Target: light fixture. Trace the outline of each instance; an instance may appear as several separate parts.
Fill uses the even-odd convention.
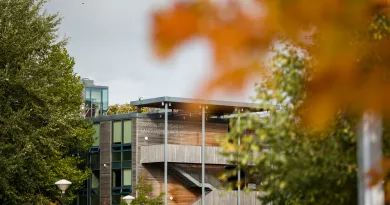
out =
[[[64,199],[66,189],[73,183],[67,180],[63,179],[61,180],[60,180],[56,182],[55,183],[60,190],[61,190],[62,194],[62,205],[64,205],[65,204]]]
[[[132,204],[131,203],[135,198],[133,196],[129,195],[126,196],[121,199],[124,200],[127,204],[128,205]]]
[[[162,106],[164,106],[164,102],[162,102]]]
[[[170,200],[173,200],[173,196],[170,196]]]
[[[63,179],[61,180],[60,180],[56,182],[55,183],[59,189],[63,192],[65,192],[68,187],[72,184],[71,182],[64,179]]]

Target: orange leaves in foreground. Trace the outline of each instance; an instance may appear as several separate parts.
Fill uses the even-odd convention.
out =
[[[381,37],[383,29],[390,33],[390,25],[382,24],[370,26],[374,20],[374,16],[380,14],[387,6],[387,0],[364,0],[356,1],[322,0],[317,1],[309,0],[259,0],[237,1],[231,0],[221,1],[198,0],[186,1],[175,1],[173,8],[154,12],[153,38],[155,50],[162,59],[168,57],[176,47],[193,38],[205,38],[213,50],[214,67],[211,79],[201,91],[206,96],[216,90],[223,89],[228,92],[241,90],[246,81],[256,75],[260,75],[263,63],[262,59],[269,51],[270,46],[275,43],[276,37],[282,34],[288,41],[308,51],[313,61],[311,69],[311,79],[307,84],[308,95],[305,108],[310,110],[304,116],[307,122],[320,128],[340,109],[347,109],[359,114],[365,110],[371,110],[390,115],[390,80],[389,76],[390,54],[390,41]],[[313,27],[316,31],[314,38],[315,46],[301,45],[302,30],[311,30]]]
[[[212,3],[208,1],[199,1],[177,2],[171,9],[156,12],[154,15],[154,44],[157,55],[163,58],[169,56],[175,47],[194,37],[202,37],[208,41],[213,50],[214,56],[214,71],[210,82],[206,82],[206,86],[202,90],[202,94],[206,95],[218,88],[225,88],[231,91],[238,91],[243,88],[245,82],[248,78],[261,71],[261,57],[266,51],[273,36],[274,32],[266,32],[265,25],[276,25],[259,16],[254,16],[247,14],[238,2],[230,1],[223,7]]]

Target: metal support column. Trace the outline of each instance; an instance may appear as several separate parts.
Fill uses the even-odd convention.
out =
[[[167,182],[168,164],[167,160],[168,154],[168,117],[168,104],[169,103],[165,102],[165,121],[164,119],[165,128],[164,135],[165,133],[164,142],[164,193],[165,191],[164,198],[164,205],[165,205],[169,204],[167,202],[168,193]]]
[[[379,183],[373,187],[367,187],[370,179],[366,174],[371,168],[377,169],[377,171],[381,171],[381,168],[378,163],[382,160],[382,122],[380,117],[374,113],[370,112],[365,112],[362,118],[359,129],[358,144],[358,164],[359,168],[358,177],[358,192],[359,198],[358,205],[384,205],[384,195],[383,184]]]
[[[62,205],[65,205],[65,191],[62,191]]]
[[[204,205],[205,205],[205,107],[203,104],[202,109],[202,141],[201,152],[202,170],[202,197],[201,204]]]
[[[237,182],[238,186],[237,197],[237,205],[238,205],[242,204],[240,203],[241,191],[241,171],[239,163],[238,165],[238,173]],[[239,107],[238,112],[237,125],[240,126],[240,109]],[[238,149],[239,149],[241,137],[239,133],[238,138]],[[239,150],[237,150],[237,155],[239,154]],[[238,156],[237,157],[238,159]]]

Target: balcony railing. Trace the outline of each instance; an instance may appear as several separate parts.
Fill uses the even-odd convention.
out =
[[[182,145],[168,144],[168,162],[185,163],[193,163],[197,164],[201,163],[201,146]],[[145,163],[164,162],[164,144],[158,145],[141,146],[141,163]],[[207,146],[205,148],[205,164],[228,164],[228,158],[219,153],[223,150],[219,147]]]

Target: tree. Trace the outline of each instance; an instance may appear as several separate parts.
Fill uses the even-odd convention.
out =
[[[337,167],[341,164],[348,164],[349,169],[354,168],[354,162],[340,158],[341,154],[352,149],[356,141],[355,132],[356,118],[360,118],[367,111],[380,115],[387,121],[390,114],[389,98],[390,78],[388,78],[390,65],[389,36],[390,27],[388,15],[389,3],[385,0],[342,1],[334,0],[315,1],[305,0],[290,1],[286,0],[255,0],[242,3],[231,1],[221,4],[210,1],[178,1],[173,6],[154,13],[153,37],[156,54],[163,59],[171,55],[175,48],[195,37],[202,37],[207,40],[213,51],[214,66],[211,80],[205,83],[205,88],[199,92],[204,98],[215,90],[240,91],[244,86],[247,79],[257,75],[264,75],[264,65],[260,62],[278,37],[282,37],[307,51],[311,57],[310,64],[307,68],[311,77],[296,84],[291,79],[287,80],[286,89],[295,90],[294,86],[303,87],[303,97],[297,102],[282,107],[281,111],[276,112],[275,107],[270,106],[270,118],[259,119],[247,122],[246,128],[258,131],[247,140],[255,143],[240,152],[246,154],[259,148],[257,142],[270,136],[278,140],[280,147],[289,142],[299,148],[313,158],[298,155],[290,152],[288,147],[283,147],[289,155],[285,156],[280,148],[281,156],[302,157],[302,164],[306,160],[310,166],[304,167],[320,171],[314,172],[304,172],[302,177],[288,171],[288,175],[296,176],[297,183],[307,178],[306,187],[312,188],[308,185],[323,174],[322,170],[333,169],[328,166]],[[348,203],[349,196],[337,194],[332,199],[326,199],[307,188],[297,200],[307,199],[308,196],[325,200],[318,203]],[[285,158],[279,159],[276,152],[267,150],[266,156],[270,153],[272,167],[278,169],[287,163],[282,163]],[[278,103],[287,104],[277,98],[291,97],[282,92],[277,94],[258,91],[263,94],[256,99],[275,98]],[[381,176],[373,182],[379,183],[390,168],[389,159],[382,161],[382,171],[369,173]],[[306,37],[313,38],[312,45],[305,45],[303,33],[310,33]],[[329,147],[336,155],[325,156],[322,149]],[[353,143],[345,146],[345,141],[348,135]],[[322,138],[335,138],[334,142],[321,141]],[[327,187],[328,193],[341,187]],[[341,161],[337,166],[327,159]],[[296,136],[299,140],[284,139],[291,133],[290,139]],[[287,181],[279,181],[282,188],[286,185]],[[227,150],[233,151],[235,147],[227,146]],[[251,174],[257,173],[261,170],[252,170]],[[240,159],[247,162],[249,156]],[[320,132],[312,133],[313,128]],[[277,200],[283,200],[283,194]],[[288,191],[295,193],[294,188]],[[318,141],[311,140],[314,136]],[[303,200],[304,204],[311,201]],[[284,98],[288,102],[292,99]],[[337,185],[343,184],[342,180]],[[390,191],[390,186],[385,187]],[[272,188],[274,194],[276,189]],[[347,194],[352,192],[342,192]]]
[[[139,179],[139,181],[137,185],[136,184],[135,189],[138,193],[138,196],[132,201],[131,205],[163,205],[163,199],[164,193],[160,193],[160,195],[152,199],[149,199],[150,194],[153,192],[153,187],[150,183],[149,185],[146,180],[144,175],[142,174]],[[121,205],[127,205],[122,199],[121,201]]]
[[[154,50],[161,59],[165,59],[171,55],[176,48],[192,39],[201,37],[207,40],[212,50],[214,64],[212,73],[198,94],[206,98],[214,91],[221,91],[229,92],[240,91],[245,87],[247,79],[262,75],[265,67],[262,63],[262,57],[268,54],[268,50],[278,36],[283,36],[296,45],[304,46],[317,62],[311,66],[312,75],[307,87],[308,91],[304,106],[312,111],[304,113],[303,118],[308,124],[321,128],[326,127],[326,123],[341,109],[349,107],[349,112],[359,114],[369,109],[386,115],[390,114],[389,97],[390,80],[381,77],[389,74],[390,57],[388,32],[390,28],[388,22],[381,18],[388,15],[388,0],[341,1],[337,0],[324,0],[320,1],[302,0],[293,1],[287,0],[252,0],[243,2],[239,1],[227,1],[223,4],[212,1],[197,0],[193,1],[176,1],[171,7],[153,12],[154,23],[152,33]],[[314,46],[305,46],[305,37],[313,37]],[[363,61],[372,63],[362,66]]]
[[[127,104],[119,105],[120,104],[110,105],[108,110],[107,113],[109,115],[118,114],[122,114],[134,112],[138,112],[138,107],[134,106],[131,106],[128,102]],[[148,113],[155,109],[152,108],[144,107],[141,108],[141,113]]]
[[[70,57],[65,48],[66,41],[57,38],[56,32],[60,22],[59,16],[42,12],[43,0],[0,0],[0,114],[0,203],[9,205],[18,204],[46,204],[59,201],[61,196],[60,190],[53,184],[58,180],[64,178],[73,182],[67,192],[67,199],[73,199],[75,190],[79,189],[89,174],[89,170],[81,170],[76,167],[81,161],[80,157],[74,154],[73,150],[85,151],[91,144],[93,131],[89,123],[79,116],[79,109],[82,102],[81,96],[83,85],[79,83],[79,79],[73,71],[74,59]]]
[[[256,115],[242,114],[240,123],[232,121],[230,134],[224,139],[222,145],[225,151],[225,155],[237,156],[232,162],[239,165],[251,178],[259,182],[258,190],[267,193],[259,198],[266,204],[270,202],[277,204],[357,204],[357,190],[356,129],[358,118],[342,112],[338,113],[326,131],[318,132],[313,132],[308,128],[304,128],[297,113],[306,95],[305,83],[309,78],[309,63],[295,48],[289,47],[277,52],[273,59],[274,67],[271,72],[271,77],[258,85],[256,100],[261,102],[262,106],[269,110],[266,117],[260,117]],[[386,131],[384,137],[386,143],[384,147],[384,153],[390,154],[390,136]],[[237,169],[221,177],[225,178],[237,174]],[[238,136],[241,136],[241,146],[237,145]],[[248,162],[254,162],[254,166],[248,166]],[[281,105],[281,109],[277,109],[277,105]],[[262,152],[255,156],[254,152]],[[235,155],[238,149],[240,154]]]

